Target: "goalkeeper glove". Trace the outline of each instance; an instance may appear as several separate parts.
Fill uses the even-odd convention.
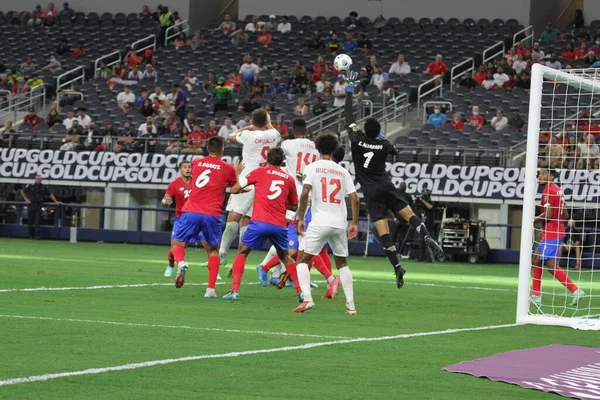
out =
[[[355,71],[349,71],[348,73],[344,75],[344,79],[347,85],[347,87],[346,91],[349,93],[354,93],[354,88],[361,83],[359,82],[361,81],[357,81],[358,75]]]

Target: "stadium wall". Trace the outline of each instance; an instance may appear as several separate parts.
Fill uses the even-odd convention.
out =
[[[342,2],[334,1],[306,0],[302,1],[288,0],[273,1],[269,0],[239,0],[239,18],[242,19],[246,16],[252,14],[260,15],[262,14],[295,15],[299,17],[304,15],[315,16],[323,15],[328,17],[333,16],[346,17],[350,11],[355,11],[361,16],[372,18],[382,14],[389,18],[394,16],[399,18],[408,17],[419,18],[426,17],[430,18],[443,17],[447,19],[455,17],[461,20],[468,18],[478,19],[483,18],[492,19],[496,18],[507,19],[514,18],[524,25],[529,25],[531,0],[463,0],[459,2],[450,2],[443,0],[402,1],[394,0],[349,0]]]
[[[583,11],[585,20],[587,26],[594,20],[600,20],[600,1],[596,0],[584,0],[584,6]]]

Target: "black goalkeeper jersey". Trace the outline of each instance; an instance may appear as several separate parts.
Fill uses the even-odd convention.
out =
[[[388,155],[395,155],[399,153],[390,141],[386,139],[370,138],[356,125],[352,111],[352,103],[353,97],[349,92],[346,96],[346,104],[345,104],[347,128],[351,143],[352,158],[354,166],[356,178],[361,185],[363,191],[368,191],[368,185],[391,182],[391,178],[386,170],[386,163]]]

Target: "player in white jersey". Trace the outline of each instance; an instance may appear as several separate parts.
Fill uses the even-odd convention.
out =
[[[347,264],[348,248],[348,239],[353,239],[358,233],[359,202],[353,180],[348,171],[332,160],[332,156],[337,150],[339,143],[336,136],[329,134],[324,134],[316,138],[315,145],[320,154],[321,160],[307,166],[304,171],[303,188],[298,211],[298,216],[303,216],[310,198],[312,213],[312,220],[305,232],[306,221],[300,217],[297,222],[298,235],[303,236],[297,262],[297,273],[304,300],[301,305],[292,311],[297,312],[302,312],[315,308],[310,289],[310,275],[307,264],[315,254],[319,254],[325,243],[329,243],[333,252],[341,283],[346,299],[346,313],[351,314],[356,314],[354,303],[352,276]],[[345,196],[349,196],[352,203],[352,221],[348,227]]]
[[[262,108],[254,111],[252,115],[252,125],[234,132],[228,138],[229,142],[239,143],[243,145],[242,156],[245,166],[239,177],[246,177],[253,170],[267,165],[267,154],[270,149],[276,147],[280,141],[280,133],[272,126],[269,114]],[[225,230],[222,237],[219,253],[221,265],[226,264],[226,257],[231,244],[238,233],[241,239],[246,229],[252,214],[252,207],[254,199],[254,191],[252,186],[249,191],[235,195],[231,195],[226,209],[229,213]]]

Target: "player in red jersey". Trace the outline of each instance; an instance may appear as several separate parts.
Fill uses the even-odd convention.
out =
[[[209,272],[208,285],[205,297],[210,298],[216,298],[215,288],[220,262],[218,249],[221,239],[221,219],[223,205],[227,184],[232,186],[237,183],[237,174],[243,169],[243,163],[237,163],[235,167],[221,160],[224,150],[224,142],[222,138],[217,136],[209,139],[207,145],[210,156],[193,160],[192,165],[192,190],[189,198],[182,210],[182,215],[179,223],[172,236],[173,255],[178,265],[178,269],[175,284],[177,288],[183,287],[188,266],[185,260],[185,248],[188,241],[197,237],[201,231],[204,237],[206,249],[209,254],[208,267]]]
[[[296,211],[298,202],[295,179],[281,168],[284,162],[284,151],[280,148],[271,148],[267,154],[268,166],[255,169],[245,177],[239,177],[238,183],[230,190],[232,194],[240,193],[249,185],[254,185],[254,197],[252,218],[241,240],[241,244],[233,265],[233,279],[231,292],[224,296],[224,300],[239,300],[239,289],[245,267],[246,258],[252,250],[262,250],[264,240],[269,239],[275,247],[280,258],[284,263],[288,272],[294,281],[298,281],[295,271],[295,261],[287,254],[288,246],[288,235],[286,214],[287,210]]]
[[[554,182],[556,171],[552,169],[542,169],[539,174],[539,181],[544,187],[541,202],[542,213],[536,217],[534,223],[542,223],[542,237],[533,258],[533,280],[532,301],[537,304],[541,304],[541,296],[542,262],[544,262],[546,269],[562,284],[572,293],[571,306],[576,306],[585,293],[574,284],[559,265],[560,246],[565,238],[565,220],[569,217],[565,208],[564,194]]]

